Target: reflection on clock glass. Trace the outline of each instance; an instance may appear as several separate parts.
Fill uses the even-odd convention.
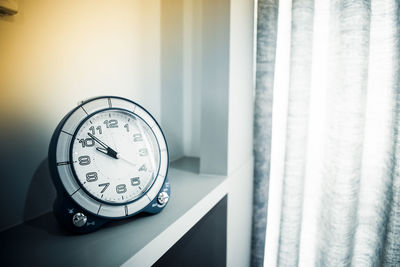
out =
[[[80,183],[85,190],[96,199],[109,203],[120,204],[132,201],[140,197],[149,189],[157,175],[159,167],[160,157],[160,153],[158,143],[154,134],[150,127],[139,117],[126,111],[115,109],[109,109],[96,113],[90,117],[76,130],[75,138],[71,144],[72,148],[72,156],[73,168]]]

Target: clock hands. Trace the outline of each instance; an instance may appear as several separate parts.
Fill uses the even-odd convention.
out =
[[[105,154],[113,158],[118,159],[119,157],[118,158],[118,153],[110,148],[109,147],[106,149],[100,147],[96,147],[96,150]]]
[[[99,139],[92,134],[90,133],[87,134],[91,137],[91,138],[102,146],[103,147],[96,147],[96,150],[105,154],[113,158],[117,159],[121,159],[134,166],[138,165],[130,161],[123,156],[122,155],[111,148]]]
[[[119,153],[118,152],[117,156],[120,160],[121,159],[134,166],[138,165],[134,163],[127,159],[122,155]]]
[[[118,153],[103,142],[92,134],[90,133],[87,134],[91,137],[91,138],[102,146],[103,147],[96,147],[96,150],[105,154],[113,158],[118,159]]]

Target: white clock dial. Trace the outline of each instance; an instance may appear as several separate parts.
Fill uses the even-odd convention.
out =
[[[160,162],[160,150],[156,137],[149,125],[137,115],[120,109],[109,108],[96,113],[88,117],[76,130],[71,145],[71,156],[72,166],[77,179],[85,191],[90,195],[103,202],[114,204],[128,203],[142,196],[150,188],[158,174]]]

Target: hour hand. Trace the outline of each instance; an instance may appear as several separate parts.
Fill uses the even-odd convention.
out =
[[[110,148],[106,149],[101,147],[96,147],[96,150],[105,154],[113,158],[118,159],[119,157],[118,158],[118,153]]]
[[[118,153],[103,142],[92,134],[90,133],[87,134],[95,141],[103,147],[96,147],[96,150],[105,154],[113,158],[118,159]]]

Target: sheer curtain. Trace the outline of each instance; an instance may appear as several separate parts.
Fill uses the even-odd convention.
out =
[[[252,266],[315,266],[400,266],[400,27],[400,4],[398,0],[321,0],[315,1],[307,0],[279,1],[269,0],[258,0],[257,59],[254,132],[255,179]]]

